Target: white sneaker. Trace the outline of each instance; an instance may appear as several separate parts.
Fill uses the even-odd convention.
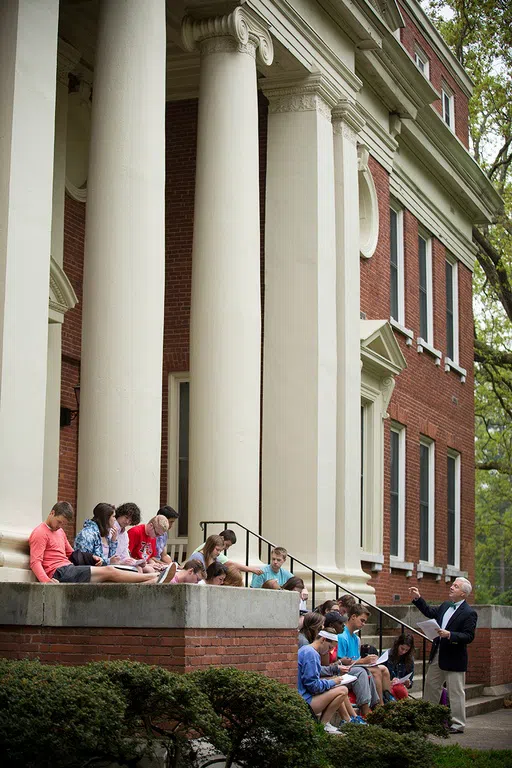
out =
[[[173,579],[177,569],[177,565],[174,561],[173,563],[167,566],[164,570],[160,572],[156,583],[159,584],[169,583]]]
[[[327,733],[335,735],[342,735],[338,728],[337,728],[330,723],[329,722],[324,724],[324,729]]]

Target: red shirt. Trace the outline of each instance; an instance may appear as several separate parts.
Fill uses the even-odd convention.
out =
[[[128,530],[129,548],[131,557],[137,560],[142,559],[148,560],[151,558],[156,557],[156,538],[153,538],[147,535],[145,530],[146,526],[145,524],[140,524],[133,527]]]

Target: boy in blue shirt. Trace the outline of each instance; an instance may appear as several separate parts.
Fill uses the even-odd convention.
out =
[[[264,583],[271,580],[276,580],[280,588],[292,577],[292,573],[281,566],[283,566],[288,554],[286,549],[282,547],[275,547],[271,553],[271,563],[263,567],[261,574],[253,576],[251,583],[251,588],[258,588],[263,587]]]

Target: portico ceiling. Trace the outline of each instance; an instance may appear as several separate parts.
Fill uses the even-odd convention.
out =
[[[183,0],[167,0],[166,7],[167,54],[166,71],[167,100],[176,100],[196,97],[198,92],[200,63],[199,54],[186,51],[181,40],[181,23],[188,4]],[[81,64],[90,70],[94,70],[97,24],[100,0],[60,0],[59,37],[74,47],[80,54]],[[259,76],[277,75],[298,72],[300,67],[297,61],[280,42],[274,39],[274,61],[271,67],[266,67],[258,61]]]

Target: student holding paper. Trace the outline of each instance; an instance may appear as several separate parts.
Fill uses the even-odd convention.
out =
[[[403,633],[396,638],[392,647],[389,652],[387,660],[384,663],[388,670],[391,678],[392,694],[396,699],[400,699],[408,697],[408,689],[412,688],[412,683],[414,675],[414,640],[412,635]]]
[[[436,608],[430,607],[422,597],[416,587],[409,588],[413,603],[427,618],[437,620],[440,626],[437,632],[438,638],[433,641],[425,684],[424,699],[432,703],[439,703],[443,684],[446,682],[452,717],[451,733],[463,733],[466,721],[465,704],[465,675],[468,663],[467,645],[473,641],[477,622],[477,612],[465,601],[473,589],[471,583],[466,578],[457,578],[449,588],[449,599]]]
[[[348,611],[349,616],[343,632],[338,635],[338,659],[343,664],[352,664],[350,672],[358,677],[357,684],[353,684],[353,689],[356,696],[356,703],[365,718],[370,709],[383,702],[382,684],[380,690],[378,686],[381,681],[379,671],[375,676],[367,671],[367,666],[375,663],[379,659],[375,653],[361,657],[360,649],[361,641],[356,631],[362,629],[370,615],[369,609],[360,604],[355,604]],[[387,689],[390,689],[388,673],[387,678]],[[377,671],[381,667],[375,667]]]

